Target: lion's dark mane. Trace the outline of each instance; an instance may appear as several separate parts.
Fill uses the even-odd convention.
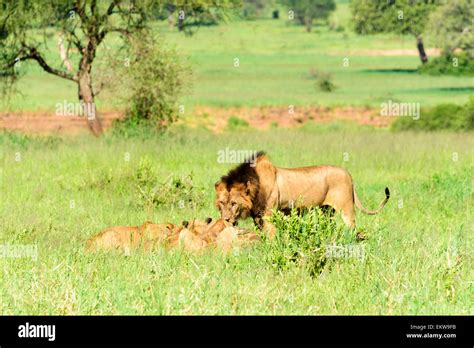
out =
[[[251,165],[253,161],[247,160],[228,172],[227,175],[221,177],[221,181],[225,184],[229,191],[234,184],[247,184],[248,182],[256,188],[255,193],[251,198],[252,206],[250,213],[252,217],[259,227],[262,227],[263,220],[261,218],[265,210],[266,201],[265,200],[265,193],[261,190],[259,177],[254,166]],[[259,151],[253,159],[254,164],[258,159],[258,158],[266,155],[264,151]]]
[[[263,151],[259,151],[254,158],[247,158],[244,162],[240,164],[235,168],[231,170],[225,175],[221,177],[221,181],[226,184],[226,185],[229,190],[231,186],[237,183],[247,184],[247,182],[259,186],[259,178],[254,166],[252,166],[252,163],[257,161],[259,157],[265,156],[265,153]]]

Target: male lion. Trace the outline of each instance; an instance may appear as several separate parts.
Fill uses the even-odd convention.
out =
[[[300,208],[318,206],[324,207],[328,206],[341,213],[344,223],[351,228],[355,228],[355,213],[354,204],[363,212],[370,215],[379,213],[389,199],[389,189],[385,188],[385,197],[377,210],[369,210],[363,207],[355,192],[351,176],[345,169],[334,166],[315,166],[299,168],[280,168],[273,166],[263,151],[259,152],[253,160],[241,164],[224,176],[215,184],[216,196],[216,205],[225,221],[235,225],[237,220],[252,217],[257,226],[266,231],[271,237],[275,232],[275,227],[263,218],[270,216],[273,208],[285,211],[295,208]]]

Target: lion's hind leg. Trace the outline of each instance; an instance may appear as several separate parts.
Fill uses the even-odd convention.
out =
[[[345,208],[341,209],[341,216],[343,220],[347,227],[349,227],[351,230],[356,231],[355,215],[355,211],[354,206],[352,203],[351,205],[347,205]],[[365,240],[366,239],[365,235],[361,232],[359,230],[356,235],[356,239],[359,241]]]
[[[355,229],[356,225],[355,224],[355,211],[353,205],[350,207],[345,207],[342,209],[341,210],[341,216],[346,226],[352,229]]]
[[[326,197],[322,205],[323,207],[326,206],[334,209],[336,213],[340,213],[343,221],[346,226],[352,229],[356,228],[355,227],[355,213],[354,202],[347,197],[352,197],[352,192],[345,192],[348,190],[339,190],[337,191],[330,191]]]

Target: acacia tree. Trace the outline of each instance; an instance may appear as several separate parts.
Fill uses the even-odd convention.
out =
[[[447,55],[453,53],[456,49],[460,49],[468,54],[470,58],[474,58],[474,5],[471,0],[458,0],[456,1],[444,1],[431,15],[427,30],[434,38],[438,47],[442,48],[442,54]]]
[[[157,2],[149,0],[106,0],[102,1],[92,0],[66,0],[62,1],[52,0],[37,1],[21,0],[0,0],[0,64],[2,80],[10,85],[18,78],[18,70],[14,66],[19,62],[27,60],[36,61],[44,71],[77,84],[79,101],[83,107],[83,112],[91,131],[97,136],[102,133],[102,126],[94,103],[95,93],[92,82],[92,70],[98,48],[108,35],[115,32],[123,36],[127,36],[141,31],[152,17],[152,11],[162,10],[171,4],[180,9],[185,14],[194,13],[197,7],[201,12],[210,11],[224,11],[239,2],[235,0],[196,0]],[[64,42],[67,47],[74,47],[78,62],[76,70],[70,73],[62,67],[51,64],[46,58],[48,50],[46,43],[46,35],[49,30],[56,30],[64,35]]]
[[[254,19],[265,17],[265,13],[268,9],[272,9],[275,5],[275,0],[243,0],[243,4],[242,15],[245,19],[250,20],[256,20]]]
[[[284,5],[288,7],[288,9],[294,12],[295,16],[299,23],[305,26],[307,32],[311,32],[313,21],[317,19],[325,19],[329,17],[330,12],[335,10],[336,6],[334,0],[281,0],[280,2]]]
[[[354,28],[357,34],[393,33],[414,35],[416,38],[416,43],[420,59],[423,64],[427,62],[428,58],[425,51],[422,36],[430,14],[436,7],[439,1],[437,0],[354,0],[350,3]]]

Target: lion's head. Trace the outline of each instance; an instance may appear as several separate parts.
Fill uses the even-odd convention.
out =
[[[246,218],[250,216],[259,190],[259,179],[255,167],[250,161],[246,161],[221,178],[215,185],[216,197],[216,206],[219,210],[221,214],[221,218],[227,222],[235,225],[237,220]],[[261,151],[257,155],[257,160],[264,155]]]
[[[253,202],[256,192],[256,186],[250,182],[244,183],[240,183],[236,182],[229,185],[221,181],[215,184],[216,196],[216,207],[219,209],[222,219],[235,226],[237,220],[249,217],[253,206]]]

